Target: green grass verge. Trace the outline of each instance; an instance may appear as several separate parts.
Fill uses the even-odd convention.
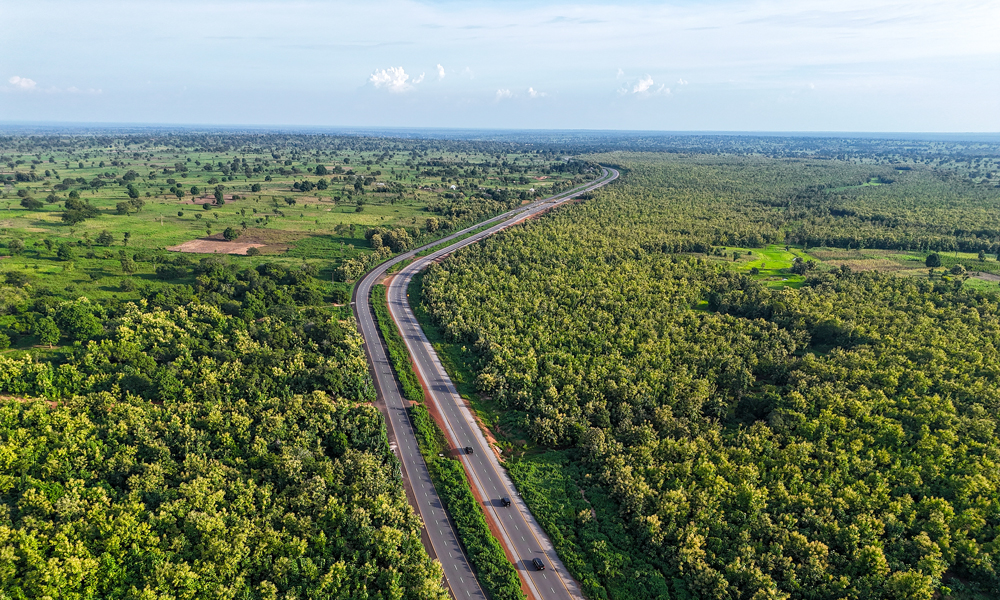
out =
[[[417,432],[418,445],[428,467],[432,481],[445,508],[455,524],[457,533],[481,585],[488,596],[494,600],[525,600],[516,570],[507,558],[501,546],[491,532],[482,509],[472,492],[460,461],[447,457],[449,445],[443,433],[430,416],[422,402],[423,393],[413,369],[403,340],[389,313],[384,284],[373,287],[372,300],[379,326],[389,351],[392,362],[407,398],[419,403],[410,409],[410,415]]]
[[[387,347],[405,398],[413,402],[422,402],[424,398],[423,391],[410,362],[409,354],[404,341],[389,313],[385,286],[381,284],[374,286],[371,299],[378,324]]]
[[[596,599],[621,598],[676,600],[690,598],[682,581],[666,579],[658,566],[644,560],[635,547],[619,508],[607,492],[588,472],[588,467],[573,450],[552,450],[526,455],[508,462],[508,471],[539,523],[549,536],[563,562],[580,584],[585,597]]]

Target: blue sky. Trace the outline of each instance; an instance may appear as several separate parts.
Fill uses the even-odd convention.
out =
[[[397,0],[360,2],[156,1],[127,2],[8,0],[0,4],[5,33],[0,40],[0,120],[204,124],[780,131],[1000,131],[1000,3],[995,1],[899,2],[860,0],[617,2],[421,2]]]

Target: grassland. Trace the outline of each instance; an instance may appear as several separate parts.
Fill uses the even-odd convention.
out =
[[[225,254],[247,267],[273,262],[286,265],[310,263],[328,283],[333,301],[344,297],[352,282],[334,282],[337,267],[350,259],[373,260],[374,249],[364,235],[370,228],[405,229],[412,244],[427,242],[493,214],[517,202],[569,186],[584,177],[558,156],[527,149],[495,151],[493,145],[435,143],[328,136],[277,136],[221,141],[210,136],[142,136],[105,138],[0,138],[0,280],[23,281],[59,296],[135,300],[162,284],[190,284],[195,280],[187,268],[205,258]],[[67,221],[68,200],[87,205],[91,217]],[[240,235],[232,243],[223,238],[226,231]],[[242,255],[252,245],[254,256]]]

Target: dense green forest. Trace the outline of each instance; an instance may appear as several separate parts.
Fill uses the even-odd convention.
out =
[[[823,237],[827,244],[886,243],[932,248],[955,244],[997,249],[997,191],[924,168],[898,172],[892,167],[750,157],[611,155],[626,173],[622,183],[597,193],[594,198],[469,247],[428,271],[420,291],[424,308],[471,365],[490,421],[507,441],[528,440],[532,452],[511,458],[510,472],[590,598],[922,598],[959,593],[994,597],[1000,590],[996,540],[1000,530],[1000,452],[996,436],[1000,403],[1000,304],[995,293],[979,293],[952,281],[837,269],[809,270],[801,289],[765,287],[757,278],[708,258],[722,246],[757,246]],[[852,188],[874,177],[893,178],[893,183]]]
[[[0,318],[11,336],[27,335],[62,349],[0,357],[0,497],[0,595],[10,598],[444,598],[440,569],[421,546],[419,519],[407,504],[380,413],[368,403],[374,396],[358,334],[348,313],[327,304],[311,266],[289,269],[269,263],[250,270],[214,256],[198,262],[196,285],[154,290],[138,302],[104,302],[59,299],[43,288],[0,286]]]

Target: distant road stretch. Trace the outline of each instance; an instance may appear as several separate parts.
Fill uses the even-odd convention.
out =
[[[369,272],[355,287],[353,304],[379,397],[384,401],[404,477],[409,484],[432,547],[428,549],[442,564],[448,586],[456,599],[485,598],[433,486],[425,463],[418,449],[415,432],[407,412],[408,403],[400,390],[381,338],[370,301],[371,289],[394,264],[413,258],[419,252],[467,234],[491,223],[491,227],[418,259],[405,267],[394,277],[388,288],[390,312],[398,325],[420,375],[445,422],[447,436],[460,448],[471,445],[475,454],[460,456],[464,467],[480,498],[486,499],[484,511],[501,533],[500,542],[515,559],[515,567],[535,598],[583,600],[583,596],[554,551],[553,546],[525,505],[454,386],[420,327],[407,301],[406,289],[413,276],[441,257],[539,213],[566,202],[578,195],[605,185],[620,176],[617,170],[604,168],[600,177],[592,182],[512,210],[462,230],[442,239],[400,255]],[[547,570],[537,572],[531,564],[532,558],[542,558]],[[500,500],[505,495],[513,501],[511,507],[501,507]]]

